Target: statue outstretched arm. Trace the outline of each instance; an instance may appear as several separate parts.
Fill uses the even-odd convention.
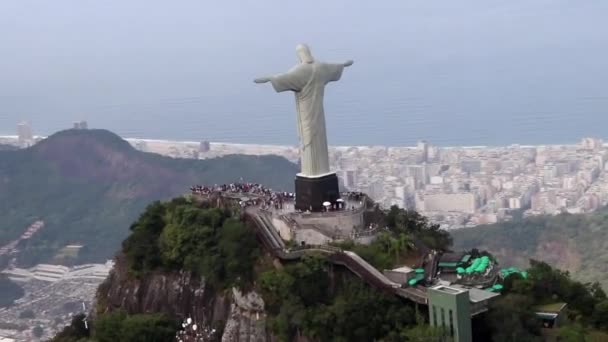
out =
[[[266,77],[261,77],[254,80],[255,83],[265,83],[270,82],[275,90],[276,92],[291,91],[300,91],[306,84],[310,77],[306,71],[298,67],[293,69],[288,72]]]
[[[271,81],[271,77],[262,77],[254,79],[254,82],[259,84],[262,83],[266,83]]]

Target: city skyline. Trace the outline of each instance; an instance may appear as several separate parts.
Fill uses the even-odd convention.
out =
[[[330,168],[336,171],[342,185],[351,190],[364,192],[384,207],[394,205],[418,211],[446,229],[455,229],[510,220],[515,215],[529,216],[546,214],[553,215],[563,212],[576,213],[590,212],[608,203],[608,144],[597,138],[583,137],[577,144],[541,145],[474,146],[441,147],[426,141],[419,141],[416,146],[329,146]],[[270,154],[279,155],[295,163],[299,162],[299,151],[296,145],[233,144],[202,141],[177,141],[125,138],[129,143],[138,150],[179,158],[206,159],[231,154],[265,155]],[[20,140],[18,136],[0,136],[0,143],[9,143],[26,147],[36,142]]]
[[[491,145],[487,144],[453,145],[440,145],[425,139],[418,140],[408,145],[388,145],[384,144],[350,145],[329,144],[329,146],[334,148],[353,147],[400,147],[405,148],[418,146],[422,142],[431,143],[435,146],[448,149],[453,148],[482,148],[505,147],[511,147],[515,146],[520,147],[554,146],[569,145],[574,145],[579,143],[581,139],[590,138],[599,139],[603,141],[608,141],[608,137],[593,135],[586,135],[584,134],[570,141],[552,142],[529,144],[515,142],[504,144]],[[217,140],[213,141],[203,138],[199,140],[192,140],[164,138],[159,138],[140,136],[121,136],[121,138],[128,140],[137,140],[164,143],[162,142],[170,143],[174,142],[191,144],[208,143],[216,144],[261,146],[275,147],[279,148],[284,147],[298,147],[297,141],[292,144],[278,143],[250,143],[235,141],[229,141]],[[71,129],[88,129],[88,121],[84,120],[78,120],[66,125],[58,130],[47,135],[43,134],[36,134],[30,121],[23,120],[16,123],[16,130],[17,134],[11,134],[16,131],[0,131],[0,139],[5,138],[20,138],[20,130],[25,129],[30,140],[37,139],[43,139],[62,130]],[[92,129],[110,129],[99,127],[89,127]]]

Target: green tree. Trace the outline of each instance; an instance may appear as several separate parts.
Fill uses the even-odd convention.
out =
[[[605,299],[598,303],[594,305],[593,312],[592,321],[595,325],[597,327],[604,330],[608,330],[608,300]]]
[[[428,218],[413,210],[406,210],[393,205],[389,210],[385,212],[385,221],[388,228],[397,236],[401,233],[403,233],[417,236],[427,247],[439,250],[446,250],[452,245],[452,239],[450,235],[447,231],[440,229],[439,225],[430,223]]]
[[[141,314],[129,316],[123,321],[121,332],[121,342],[160,342],[171,341],[173,340],[178,329],[178,325],[177,322],[161,314],[151,314],[147,315]]]
[[[557,334],[560,342],[586,342],[585,334],[585,330],[582,326],[578,325],[568,325],[559,328],[558,334]]]
[[[186,270],[205,277],[206,282],[221,289],[233,286],[243,287],[253,282],[253,267],[260,254],[258,245],[254,232],[238,219],[232,217],[232,211],[216,208],[201,208],[181,197],[165,203],[157,202],[149,206],[136,222],[131,226],[132,233],[123,245],[123,252],[127,258],[131,273],[137,277],[154,270]]]
[[[95,340],[102,342],[157,342],[172,341],[179,327],[176,321],[162,314],[140,314],[128,315],[122,311],[107,313],[99,316],[95,322]]]
[[[158,246],[158,239],[165,225],[163,217],[165,214],[165,205],[158,201],[149,205],[143,213],[135,223],[131,225],[130,229],[132,233],[123,243],[123,252],[126,256],[129,262],[131,271],[137,276],[157,268],[162,263]]]
[[[95,338],[100,342],[114,342],[121,341],[122,328],[124,320],[126,319],[127,315],[124,311],[115,312],[101,315],[95,320]]]
[[[407,341],[418,342],[450,342],[454,340],[450,337],[444,329],[435,327],[431,327],[430,325],[417,325],[412,328],[405,330],[402,334],[403,338]]]
[[[84,325],[84,320],[86,316],[83,314],[79,314],[73,317],[70,325],[66,327],[51,340],[51,342],[76,342],[87,341],[90,336],[90,332],[88,328]]]
[[[488,315],[487,322],[492,329],[492,337],[495,342],[528,341],[541,341],[540,334],[540,329],[541,323],[536,317],[532,308],[534,301],[529,297],[518,294],[508,294],[502,296],[492,304]]]
[[[246,227],[240,222],[235,219],[228,219],[223,224],[218,245],[219,252],[224,260],[223,264],[226,277],[225,282],[236,285],[241,287],[252,282],[254,275],[254,264],[260,255],[259,246],[254,234],[253,230]]]
[[[258,284],[270,316],[269,325],[281,341],[289,341],[299,334],[321,341],[369,341],[373,340],[400,341],[400,332],[415,323],[415,315],[412,306],[400,300],[392,294],[382,292],[363,283],[357,278],[348,273],[337,272],[323,256],[305,257],[300,261],[287,265],[284,269],[267,271],[261,275]]]

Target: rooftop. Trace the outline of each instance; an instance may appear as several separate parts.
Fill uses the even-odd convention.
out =
[[[500,294],[498,293],[491,292],[474,288],[469,288],[454,284],[450,286],[453,288],[460,289],[460,291],[468,291],[469,293],[469,297],[471,302],[474,303],[486,301],[495,297],[500,296]]]
[[[534,309],[539,312],[552,313],[558,313],[562,311],[566,306],[567,304],[563,302],[557,302],[553,303],[550,303],[542,305],[535,306]]]
[[[437,285],[439,286],[432,287],[433,290],[450,294],[457,294],[461,293],[466,292],[466,289],[453,286]]]
[[[453,263],[459,262],[464,258],[465,254],[466,253],[460,252],[456,253],[452,252],[453,253],[445,253],[441,255],[440,262]]]
[[[399,272],[408,273],[412,271],[412,268],[406,266],[403,266],[396,268],[391,271]]]

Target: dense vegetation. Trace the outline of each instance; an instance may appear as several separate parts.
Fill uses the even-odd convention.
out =
[[[566,312],[566,324],[559,329],[558,334],[566,341],[594,341],[598,338],[608,338],[602,330],[608,331],[608,298],[598,283],[589,283],[585,284],[571,279],[568,273],[553,268],[546,263],[530,260],[531,266],[528,270],[528,277],[524,279],[518,274],[514,274],[507,278],[501,297],[492,304],[490,311],[477,322],[476,334],[479,340],[504,341],[542,341],[541,332],[542,323],[535,314],[539,306],[559,302],[567,303]]]
[[[410,235],[415,239],[429,248],[441,251],[445,251],[452,246],[452,239],[449,233],[445,230],[441,230],[439,225],[431,223],[427,217],[420,215],[417,211],[403,209],[393,205],[389,210],[384,213],[384,220],[386,225],[392,233],[397,234],[405,233]]]
[[[20,286],[9,279],[4,275],[0,274],[0,308],[2,308],[10,305],[16,300],[20,298],[24,295],[24,291]]]
[[[477,248],[489,250],[505,265],[516,265],[522,267],[527,267],[529,259],[542,260],[557,268],[567,270],[578,280],[585,282],[599,281],[604,287],[608,286],[608,229],[608,209],[604,208],[592,214],[563,214],[556,216],[531,217],[526,219],[453,231],[454,245],[455,249],[466,249]]]
[[[102,315],[89,325],[88,330],[84,324],[84,315],[78,315],[73,318],[72,323],[51,340],[51,342],[82,342],[86,341],[107,342],[162,342],[174,340],[175,335],[179,327],[176,321],[160,314],[142,314],[128,315],[121,311]]]
[[[18,263],[25,266],[48,261],[68,263],[99,262],[111,257],[119,250],[121,241],[128,236],[127,227],[151,201],[167,199],[185,193],[192,184],[218,184],[243,180],[263,183],[274,188],[290,190],[293,186],[293,176],[297,171],[296,166],[282,158],[274,156],[230,156],[206,160],[176,159],[138,151],[114,134],[104,130],[67,130],[56,134],[30,148],[14,151],[0,151],[0,214],[0,246],[18,238],[30,224],[39,219],[45,221],[45,227],[21,246]],[[68,243],[83,243],[85,247],[76,258],[61,256],[60,250]]]
[[[361,280],[347,273],[330,279],[329,263],[324,257],[306,257],[302,261],[291,264],[280,270],[270,270],[260,275],[259,284],[270,318],[270,327],[282,341],[289,341],[299,334],[323,341],[369,341],[381,339],[388,341],[401,341],[409,328],[416,324],[416,317],[413,305],[403,301],[392,295],[380,291],[363,284]]]
[[[263,297],[268,318],[268,326],[281,341],[289,341],[298,336],[306,336],[319,341],[446,341],[444,331],[429,328],[424,307],[415,308],[412,303],[369,286],[345,269],[334,265],[323,255],[311,256],[276,267],[264,263],[253,232],[229,210],[193,203],[184,198],[152,203],[131,227],[131,234],[122,245],[132,275],[138,278],[149,272],[185,270],[204,276],[212,286],[222,290],[234,286],[256,288]],[[476,341],[542,341],[541,329],[542,323],[535,314],[539,306],[559,302],[569,303],[565,312],[567,320],[556,332],[563,341],[600,341],[608,338],[608,298],[598,283],[584,283],[571,279],[569,272],[554,269],[545,262],[531,261],[527,279],[516,273],[505,280],[501,297],[491,305],[489,312],[474,319],[473,330]],[[378,210],[374,221],[387,229],[368,247],[348,242],[340,245],[356,252],[380,269],[399,265],[428,246],[440,250],[447,250],[451,243],[451,237],[418,213],[394,207],[386,211]],[[177,327],[171,319],[157,315],[127,315],[119,311],[99,316],[93,324],[94,335],[89,337],[76,321],[54,340],[59,342],[85,340],[111,341],[168,340],[174,336]]]
[[[450,247],[452,242],[449,233],[439,229],[439,225],[431,224],[428,219],[417,212],[392,206],[389,210],[382,210],[378,209],[371,221],[381,227],[388,228],[383,232],[369,245],[356,244],[350,241],[334,244],[344,249],[353,251],[380,270],[389,269],[403,264],[419,246],[425,246],[433,249],[445,251]]]
[[[400,299],[393,295],[368,286],[355,276],[345,271],[330,270],[330,263],[322,256],[305,258],[301,261],[292,263],[280,270],[272,269],[261,274],[257,282],[264,299],[270,317],[270,327],[283,341],[288,341],[298,334],[315,338],[321,341],[370,341],[374,340],[395,341],[411,340],[416,341],[442,341],[443,332],[435,330],[424,324],[424,314],[417,316],[412,303]],[[387,228],[371,245],[360,245],[349,241],[335,245],[355,252],[379,269],[391,268],[400,264],[413,253],[417,254],[417,245],[426,245],[439,250],[446,250],[451,244],[450,236],[435,225],[430,224],[426,218],[413,211],[406,211],[395,206],[386,211],[379,209],[368,218],[371,222]]]
[[[443,332],[431,329],[424,324],[425,316],[416,317],[410,304],[366,286],[360,280],[346,274],[330,277],[328,262],[320,256],[287,265],[284,269],[268,271],[262,274],[258,282],[270,315],[270,326],[284,341],[298,334],[315,337],[322,341],[339,340],[387,340],[440,341]],[[511,275],[506,281],[502,296],[492,304],[489,312],[475,319],[473,328],[476,341],[542,341],[541,329],[542,323],[535,313],[540,305],[558,302],[567,302],[566,323],[556,332],[563,341],[601,341],[608,338],[608,300],[599,283],[584,283],[571,279],[569,272],[554,269],[545,262],[532,261],[526,280],[518,274]],[[389,229],[368,247],[347,242],[340,245],[356,252],[380,269],[398,265],[419,246],[428,245],[445,251],[450,245],[450,238],[417,213],[394,208],[379,215]],[[349,311],[352,307],[358,308],[365,316]]]
[[[156,202],[150,205],[131,227],[132,234],[123,242],[123,253],[126,255],[132,275],[138,276],[157,270],[186,270],[204,276],[210,284],[223,288],[236,285],[243,286],[250,284],[253,278],[253,267],[260,253],[255,234],[236,218],[230,210],[226,209],[200,207],[183,198],[178,198],[166,203]]]

